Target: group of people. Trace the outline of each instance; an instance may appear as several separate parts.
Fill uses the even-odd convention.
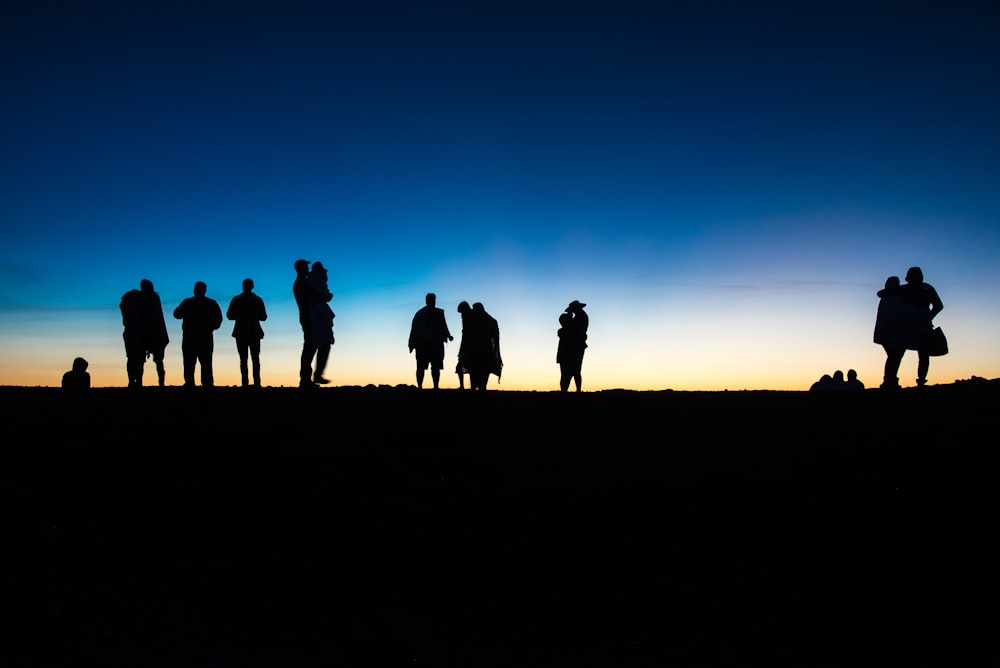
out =
[[[849,369],[847,373],[846,379],[843,371],[837,370],[831,375],[826,373],[810,387],[810,391],[862,390],[866,388],[863,383],[858,377],[857,372],[853,369]]]
[[[299,368],[299,387],[311,388],[330,383],[324,374],[335,339],[333,329],[334,313],[330,305],[333,297],[328,284],[328,272],[321,262],[299,259],[294,264],[296,275],[292,289],[298,310],[303,342]],[[129,387],[142,387],[145,361],[151,357],[156,365],[158,385],[165,385],[164,355],[169,339],[161,301],[151,281],[143,278],[139,288],[126,292],[120,303],[123,323]],[[214,386],[213,364],[214,332],[221,327],[223,316],[219,303],[207,296],[207,284],[199,280],[194,286],[194,295],[182,301],[173,312],[174,317],[182,321],[182,349],[185,386],[195,386],[195,368],[200,365],[201,386]],[[501,377],[503,367],[498,323],[478,301],[472,305],[462,300],[457,309],[463,322],[456,371],[461,389],[468,374],[470,390],[486,390],[491,375]],[[261,387],[260,350],[264,333],[261,323],[267,319],[265,303],[254,291],[254,281],[249,278],[243,280],[241,293],[232,297],[225,317],[234,322],[232,335],[236,342],[243,386]],[[409,351],[416,354],[416,383],[422,389],[426,370],[430,368],[433,387],[439,389],[446,342],[453,341],[443,310],[437,307],[435,293],[427,293],[424,306],[413,315],[408,343]],[[559,342],[557,357],[561,370],[560,388],[566,392],[572,379],[578,392],[582,389],[581,365],[587,337],[588,317],[581,302],[574,300],[560,317]],[[68,373],[63,385],[83,382],[79,373]],[[75,370],[80,362],[86,367],[86,362],[81,359],[74,363]]]
[[[490,375],[501,377],[503,367],[498,323],[479,301],[471,305],[466,301],[461,301],[457,308],[462,324],[461,338],[456,369],[460,389],[465,389],[465,376],[469,375],[469,388],[473,390],[486,390]],[[429,292],[425,297],[425,305],[413,315],[408,343],[409,352],[415,353],[417,388],[423,387],[426,370],[430,368],[433,388],[439,389],[441,371],[444,365],[445,343],[455,340],[447,324],[444,310],[436,306],[437,295]],[[587,337],[589,318],[584,310],[585,304],[574,300],[559,317],[560,327],[557,332],[559,339],[556,360],[560,367],[560,390],[566,392],[572,379],[578,392],[582,390],[582,363]]]
[[[944,352],[932,349],[933,319],[944,307],[934,287],[924,281],[922,269],[910,266],[903,285],[897,276],[890,276],[876,295],[880,298],[873,339],[887,352],[881,388],[899,388],[898,370],[906,350],[918,351],[917,386],[926,385],[930,357]],[[304,338],[299,373],[301,388],[330,383],[323,375],[335,340],[327,270],[321,262],[295,261],[296,278],[292,286]],[[159,386],[165,385],[164,353],[169,339],[160,299],[149,279],[142,279],[139,289],[128,290],[120,301],[129,387],[141,387],[146,359],[153,358]],[[478,303],[459,302],[458,306],[462,327],[456,370],[462,390],[468,374],[470,390],[486,390],[490,375],[501,377],[503,366],[498,322]],[[181,321],[184,386],[194,386],[196,364],[201,366],[201,385],[213,386],[213,334],[224,322],[220,304],[207,296],[207,285],[200,280],[194,284],[194,295],[182,301],[172,314]],[[263,300],[253,292],[253,279],[246,278],[241,293],[232,298],[225,316],[234,322],[233,332],[240,360],[242,386],[261,386],[260,354],[266,310]],[[408,342],[409,351],[416,355],[416,385],[422,389],[426,370],[430,368],[433,388],[439,388],[446,343],[454,340],[434,293],[427,293],[424,306],[413,315]],[[566,393],[573,383],[577,392],[582,391],[582,365],[589,323],[584,303],[573,300],[559,317],[557,360],[560,370],[559,390]],[[809,389],[817,390],[865,388],[852,368],[845,379],[841,371],[824,376]],[[63,387],[90,387],[86,361],[78,357],[63,379]]]
[[[123,335],[127,360],[128,387],[136,388],[142,387],[145,362],[151,357],[156,365],[158,386],[165,386],[164,354],[169,338],[160,298],[150,280],[143,279],[138,290],[133,289],[123,295],[120,304],[124,330]],[[194,284],[193,296],[183,300],[173,311],[174,317],[182,321],[182,350],[184,386],[195,386],[195,368],[200,365],[200,379],[203,386],[209,387],[215,385],[212,360],[214,349],[214,331],[222,327],[223,315],[218,302],[207,296],[207,284],[201,280]],[[261,387],[260,358],[261,339],[265,336],[260,323],[268,318],[263,300],[253,292],[254,284],[252,279],[248,278],[243,281],[241,293],[232,298],[225,316],[234,322],[233,334],[239,356],[243,387],[250,385],[250,367],[254,386]]]
[[[499,324],[486,310],[482,303],[477,302],[470,306],[466,300],[458,304],[457,310],[460,315],[462,326],[456,370],[459,378],[460,389],[465,389],[464,375],[469,375],[469,388],[475,390],[486,390],[490,375],[496,375],[498,379],[502,376],[503,363],[500,348]],[[425,297],[425,305],[413,315],[408,341],[408,350],[416,356],[416,386],[422,389],[426,370],[430,367],[433,389],[439,389],[440,374],[444,364],[445,343],[454,340],[447,324],[444,310],[436,306],[436,294],[428,293]]]

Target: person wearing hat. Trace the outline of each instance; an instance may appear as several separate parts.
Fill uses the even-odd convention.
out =
[[[568,391],[570,381],[573,380],[577,392],[582,391],[582,363],[586,344],[589,319],[587,313],[583,310],[586,305],[574,299],[567,307],[559,319],[561,326],[557,332],[559,339],[557,351],[557,362],[560,366],[560,390],[564,392]]]

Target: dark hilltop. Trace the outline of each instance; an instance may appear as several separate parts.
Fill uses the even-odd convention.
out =
[[[3,666],[517,666],[896,665],[913,661],[991,664],[999,658],[988,611],[995,600],[996,429],[1000,381],[975,378],[948,385],[841,393],[775,392],[470,392],[380,387],[330,388],[307,392],[292,388],[96,389],[77,395],[50,388],[0,388],[9,437],[0,448],[0,483],[5,533],[4,603],[11,615],[0,657]]]

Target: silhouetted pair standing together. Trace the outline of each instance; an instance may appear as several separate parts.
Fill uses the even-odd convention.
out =
[[[572,380],[578,393],[582,390],[582,364],[585,350],[587,346],[587,332],[589,325],[589,317],[584,310],[585,304],[574,299],[560,316],[559,321],[561,326],[557,331],[558,343],[556,360],[560,367],[560,391],[567,392]]]
[[[884,289],[878,291],[879,302],[874,333],[874,342],[883,346],[887,356],[884,369],[883,389],[899,388],[898,372],[905,350],[914,350],[918,352],[917,386],[926,385],[930,357],[933,351],[929,347],[930,337],[934,330],[933,319],[943,308],[943,304],[934,287],[924,282],[922,270],[918,267],[910,267],[905,276],[906,283],[901,286],[898,277],[892,275],[886,280]]]
[[[468,373],[470,380],[470,389],[485,391],[491,374],[500,378],[502,374],[503,364],[500,348],[500,336],[498,322],[485,309],[482,303],[476,302],[471,307],[467,301],[461,301],[457,309],[462,319],[462,334],[456,371],[459,376],[460,389],[464,389],[464,375]]]
[[[299,318],[303,333],[303,347],[300,360],[300,377],[299,386],[303,388],[314,388],[319,384],[326,384],[330,381],[323,376],[328,361],[331,348],[335,341],[333,330],[333,322],[335,315],[328,303],[334,298],[328,287],[328,272],[321,262],[313,262],[311,270],[309,261],[301,259],[295,262],[296,278],[293,284],[293,292],[299,312]],[[315,370],[312,365],[315,356]]]
[[[151,356],[156,366],[159,386],[165,385],[165,370],[164,361],[165,349],[169,340],[160,298],[149,279],[141,279],[139,290],[133,289],[123,295],[120,302],[120,308],[124,330],[123,337],[127,359],[126,366],[129,388],[141,388],[146,358]]]

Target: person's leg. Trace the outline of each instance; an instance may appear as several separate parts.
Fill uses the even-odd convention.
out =
[[[928,354],[922,351],[918,351],[918,369],[917,386],[923,386],[926,384],[930,358]]]
[[[214,386],[213,359],[214,347],[212,338],[209,339],[203,343],[201,349],[201,360],[200,358],[201,368],[202,384],[205,388]]]
[[[313,377],[313,382],[321,384],[325,384],[329,382],[323,376],[328,360],[331,347],[330,343],[325,343],[316,347],[316,366]]]
[[[416,369],[416,385],[420,390],[422,387],[425,372],[418,361]]]
[[[243,387],[249,386],[249,371],[248,364],[249,342],[245,340],[237,339],[236,341],[236,345],[239,358],[239,365],[241,376],[241,383]]]
[[[197,359],[197,353],[190,342],[183,341],[182,346],[184,386],[191,387],[195,385],[194,378],[194,372]]]
[[[317,351],[308,328],[303,327],[303,346],[300,361],[300,386],[305,387],[309,387],[313,386],[312,379],[312,360]]]
[[[157,371],[158,385],[162,388],[165,384],[165,364],[164,366],[165,349],[161,347],[151,353]]]
[[[560,363],[560,379],[559,383],[560,391],[564,392],[568,391],[570,380],[570,375],[568,367],[565,363]]]
[[[905,352],[905,348],[899,348],[888,346],[883,346],[887,356],[884,368],[884,379],[882,385],[883,388],[895,388],[899,386],[898,379],[898,370]]]
[[[125,345],[127,359],[126,366],[129,387],[140,387],[142,384],[142,378],[145,359],[145,350],[144,346],[133,338],[125,337],[124,341]]]
[[[248,344],[249,351],[252,363],[253,385],[259,387],[261,384],[260,353],[261,347],[261,343],[260,339],[253,339]]]

